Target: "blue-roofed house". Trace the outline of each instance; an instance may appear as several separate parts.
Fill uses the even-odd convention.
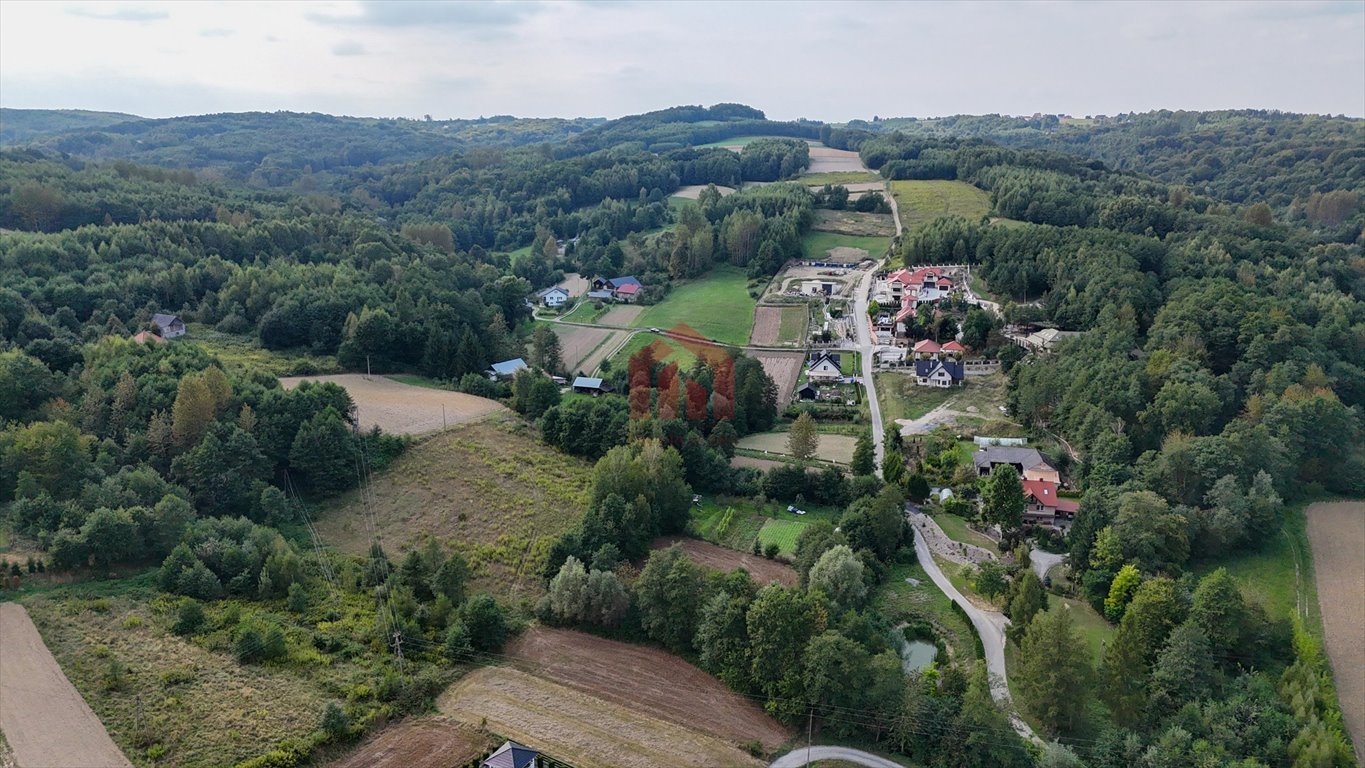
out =
[[[494,380],[507,380],[512,378],[518,371],[530,368],[522,358],[516,358],[510,360],[494,363],[486,373]]]
[[[573,391],[577,393],[595,395],[612,392],[612,388],[610,384],[599,378],[579,376],[575,378],[572,385]]]
[[[540,768],[539,752],[511,740],[507,741],[480,764],[480,768]]]
[[[186,333],[186,328],[184,323],[177,315],[161,313],[157,313],[152,316],[152,323],[156,326],[158,335],[163,339],[174,338],[182,336]]]

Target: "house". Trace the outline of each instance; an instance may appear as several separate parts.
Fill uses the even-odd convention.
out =
[[[486,372],[491,380],[507,380],[512,378],[518,371],[530,368],[522,358],[516,358],[510,360],[494,363],[487,372]]]
[[[579,376],[574,379],[572,386],[574,392],[584,394],[590,394],[594,396],[605,393],[610,393],[612,389],[611,385],[600,378]]]
[[[550,307],[559,307],[566,303],[570,297],[568,290],[559,286],[556,286],[542,290],[536,294],[539,301],[543,306]]]
[[[149,331],[142,331],[131,337],[132,341],[139,344],[159,344],[164,343],[164,339]]]
[[[541,768],[540,752],[510,740],[507,741],[480,764],[480,768]]]
[[[952,281],[935,267],[924,267],[915,270],[901,269],[888,276],[887,283],[893,298],[904,302],[907,297],[912,297],[917,301],[936,301],[948,295],[952,288]]]
[[[921,386],[928,386],[944,388],[965,384],[965,374],[961,357],[966,348],[954,341],[942,346],[931,340],[925,339],[916,343],[913,348],[916,383]]]
[[[164,339],[174,338],[182,336],[186,333],[186,328],[182,320],[176,315],[157,313],[152,316],[152,323],[156,325],[158,335]]]
[[[808,382],[795,391],[795,397],[799,400],[812,401],[818,399],[818,391],[816,387]]]
[[[1012,337],[1016,345],[1034,352],[1052,352],[1060,341],[1080,335],[1080,332],[1064,331],[1053,328],[1046,328],[1024,336],[1016,336]]]
[[[1026,504],[1024,515],[1024,521],[1055,526],[1073,520],[1079,507],[1077,499],[1063,498],[1058,495],[1058,483],[1042,480],[1026,480],[1022,481]]]
[[[642,287],[639,283],[625,283],[613,289],[613,296],[618,301],[626,303],[633,303],[636,299]]]
[[[822,353],[812,357],[807,366],[807,379],[814,382],[830,382],[838,380],[844,376],[837,354]]]
[[[879,367],[886,368],[904,365],[906,360],[907,351],[904,347],[892,346],[877,347],[874,351],[874,359]]]
[[[1008,464],[1013,466],[1025,481],[1044,481],[1054,483],[1060,483],[1060,476],[1058,472],[1038,450],[1028,447],[1002,446],[991,446],[973,453],[973,463],[979,476],[988,476],[996,466]]]
[[[607,290],[595,290],[587,292],[586,296],[587,299],[593,301],[610,301],[613,297],[612,291]]]

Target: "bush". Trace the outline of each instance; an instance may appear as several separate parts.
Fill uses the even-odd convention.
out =
[[[348,735],[350,725],[348,716],[337,702],[329,702],[324,712],[321,724],[322,729],[329,739],[338,740]]]
[[[492,399],[502,399],[511,395],[508,386],[490,380],[486,376],[476,373],[466,373],[459,381],[456,387],[458,391],[477,396]]]
[[[764,549],[764,556],[769,559],[775,559],[780,552],[780,546],[776,543],[768,543]]]
[[[503,613],[492,596],[487,594],[479,594],[467,601],[461,609],[461,619],[468,630],[472,648],[477,651],[494,652],[500,650],[507,638],[509,631]]]

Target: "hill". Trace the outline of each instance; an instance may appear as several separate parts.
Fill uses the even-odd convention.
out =
[[[124,113],[81,110],[56,110],[0,108],[0,147],[27,142],[43,136],[78,130],[96,130],[126,122],[145,120],[138,116]]]

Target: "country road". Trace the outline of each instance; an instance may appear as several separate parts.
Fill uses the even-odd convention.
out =
[[[799,748],[779,758],[770,764],[770,768],[800,768],[816,761],[836,760],[870,768],[904,768],[903,764],[863,751],[845,747],[829,746],[813,746],[809,748]]]
[[[855,294],[854,325],[857,330],[858,349],[861,354],[862,368],[861,372],[872,422],[872,435],[874,446],[874,461],[877,468],[882,466],[884,454],[884,439],[879,400],[876,393],[873,366],[874,347],[868,315],[868,305],[873,276],[882,262],[878,263],[866,272]]]

